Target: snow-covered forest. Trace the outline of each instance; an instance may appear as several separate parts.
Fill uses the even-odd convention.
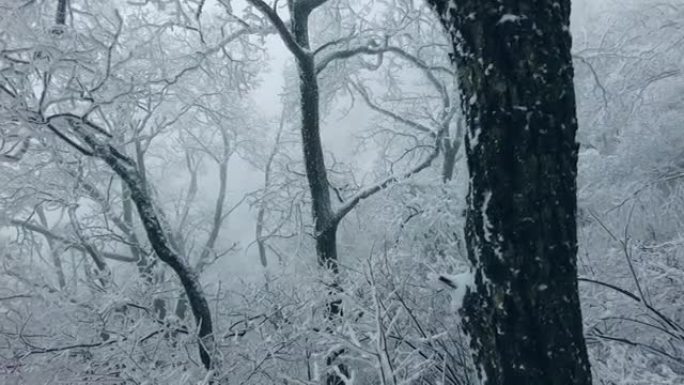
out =
[[[486,101],[463,98],[463,52],[455,52],[443,19],[434,11],[442,0],[0,0],[0,384],[318,384],[439,385],[514,384],[488,379],[472,351],[471,328],[463,332],[461,304],[476,285],[466,218],[473,213],[473,150],[487,138],[472,135],[474,107]],[[579,152],[576,183],[577,275],[584,338],[594,385],[684,385],[684,3],[680,0],[573,0],[570,26]],[[522,4],[549,3],[554,10],[571,1],[500,1],[523,15],[499,11],[492,25],[527,26]],[[503,242],[493,211],[487,213],[492,191],[485,191],[478,224],[485,230],[481,242]],[[443,15],[465,9],[474,0],[453,0]],[[483,7],[462,18],[476,20],[488,10]],[[554,384],[586,384],[560,380]]]

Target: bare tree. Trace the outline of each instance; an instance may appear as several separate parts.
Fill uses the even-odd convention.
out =
[[[166,113],[163,101],[169,97],[169,88],[194,73],[214,55],[226,53],[225,46],[254,32],[235,21],[226,22],[222,25],[235,33],[212,37],[216,39],[199,52],[193,51],[192,58],[171,70],[165,68],[155,74],[146,71],[145,65],[128,67],[131,58],[143,52],[123,51],[122,42],[130,37],[121,13],[115,10],[96,17],[88,8],[88,4],[70,4],[82,13],[73,27],[64,27],[62,33],[43,37],[46,43],[33,54],[34,37],[14,33],[2,48],[0,90],[2,118],[32,133],[28,138],[16,134],[11,148],[3,147],[2,152],[8,160],[20,159],[28,150],[33,137],[39,136],[41,145],[46,133],[51,133],[62,142],[50,143],[53,151],[62,151],[65,144],[82,157],[75,163],[80,164],[84,158],[94,158],[108,165],[108,171],[117,175],[122,181],[122,219],[112,213],[110,194],[111,181],[105,192],[87,183],[77,183],[77,193],[83,192],[102,207],[106,225],[110,220],[123,235],[119,242],[130,247],[131,257],[104,251],[91,242],[73,207],[70,213],[73,234],[65,236],[53,233],[44,222],[42,226],[30,220],[14,220],[10,224],[38,233],[89,256],[99,270],[107,270],[106,258],[138,263],[142,274],[147,275],[153,262],[147,258],[150,253],[136,234],[135,207],[150,248],[162,262],[170,267],[179,278],[198,327],[200,359],[206,368],[212,368],[213,330],[211,312],[197,274],[184,254],[182,243],[177,241],[150,184],[145,154],[152,140],[175,123],[194,103],[188,103],[171,113]],[[227,161],[231,151],[227,132],[223,141],[224,152],[217,157],[222,185],[206,245],[200,256],[200,269],[215,260],[213,253],[221,225],[231,210],[225,211]],[[82,31],[91,37],[78,42],[97,58],[93,68],[82,71],[86,56],[70,57],[72,47],[62,41],[63,33],[79,35]],[[40,15],[42,5],[28,3],[25,7],[8,6],[7,10],[18,14],[34,11]],[[157,25],[155,20],[135,32],[143,35],[151,31],[165,31],[169,25]],[[58,3],[57,25],[64,26],[67,0]],[[125,149],[130,142],[135,151],[133,156],[126,155]],[[165,308],[159,307],[156,312],[162,319],[165,314]],[[38,96],[33,93],[36,86],[43,86]],[[193,28],[191,33],[201,34],[200,28]],[[143,113],[139,122],[132,118]],[[81,175],[77,172],[77,181],[82,182]],[[235,84],[246,81],[238,77]],[[124,132],[130,127],[133,135]],[[63,282],[58,270],[58,282]],[[162,112],[156,111],[161,104]]]
[[[314,234],[318,263],[336,276],[339,272],[339,260],[337,252],[337,231],[340,221],[362,201],[395,182],[419,172],[428,167],[439,153],[439,147],[419,165],[401,175],[392,176],[360,191],[342,204],[340,208],[334,209],[331,203],[330,192],[330,183],[328,178],[320,132],[320,96],[318,76],[331,62],[366,53],[367,47],[340,50],[325,54],[325,49],[337,42],[327,43],[316,49],[312,50],[310,42],[309,29],[310,16],[313,11],[324,4],[327,0],[298,0],[287,2],[290,19],[289,27],[278,14],[276,8],[270,6],[262,0],[249,0],[258,10],[266,16],[296,60],[299,77],[301,128],[301,136],[306,174],[312,202],[312,212],[314,223]],[[342,314],[341,299],[332,299],[327,306],[328,318],[334,319]],[[343,380],[333,371],[327,379],[327,384],[341,384]],[[341,352],[329,356],[326,360],[329,367]],[[335,281],[331,285],[331,292],[340,291],[339,284]],[[340,375],[348,375],[347,369],[343,366],[339,366]]]

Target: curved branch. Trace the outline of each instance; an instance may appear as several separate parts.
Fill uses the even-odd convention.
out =
[[[227,176],[228,164],[231,153],[230,145],[228,136],[223,127],[221,131],[223,142],[223,153],[219,163],[219,192],[215,204],[212,226],[209,236],[203,248],[195,270],[201,273],[204,268],[209,262],[209,254],[215,249],[215,244],[226,216],[223,213],[227,191]]]
[[[187,296],[197,325],[199,329],[199,352],[202,363],[209,370],[212,366],[212,359],[209,352],[214,346],[213,328],[210,309],[196,273],[175,250],[165,228],[162,224],[162,215],[152,199],[134,162],[111,145],[98,140],[83,127],[84,123],[91,129],[94,123],[85,123],[82,119],[67,117],[66,121],[79,138],[91,148],[93,156],[103,160],[125,183],[131,192],[131,199],[135,204],[149,241],[159,259],[171,268],[179,278]],[[47,119],[48,124],[59,116],[54,116]],[[98,127],[97,131],[104,131]]]
[[[578,277],[578,282],[587,282],[595,284],[609,288],[621,293],[632,299],[637,302],[641,303],[650,311],[656,316],[672,328],[681,332],[684,332],[684,327],[674,320],[662,313],[638,296],[626,290],[614,285],[600,281],[582,277]]]
[[[642,302],[640,298],[634,294],[625,289],[623,289],[615,285],[608,283],[588,278],[583,277],[579,277],[576,279],[580,282],[586,282],[595,284],[606,287],[621,293],[638,302]]]
[[[355,35],[355,34],[354,30],[349,35],[341,38],[326,42],[314,50],[313,55],[315,56],[326,49],[326,48],[346,42],[350,41]]]
[[[439,146],[435,146],[433,152],[422,162],[411,170],[399,175],[394,175],[387,178],[359,192],[350,199],[339,209],[334,213],[333,224],[337,224],[352,210],[357,206],[359,202],[370,197],[376,193],[401,180],[406,179],[416,174],[429,167],[438,156],[440,152]]]
[[[370,100],[370,96],[368,95],[367,91],[355,82],[351,81],[350,83],[355,90],[359,93],[364,101],[371,109],[396,121],[400,123],[408,126],[417,130],[428,134],[432,137],[435,137],[437,134],[432,130],[428,127],[419,123],[405,118],[399,115],[379,106]]]
[[[602,92],[602,96],[604,108],[608,108],[608,103],[607,90],[601,82],[598,74],[592,64],[585,58],[579,55],[572,55],[572,58],[581,62],[587,66],[592,74],[596,84]]]
[[[267,17],[276,30],[290,52],[299,60],[305,60],[310,56],[309,52],[299,45],[290,31],[278,14],[277,12],[262,0],[246,0]],[[321,0],[313,0],[317,2]]]
[[[21,227],[27,230],[41,234],[47,239],[59,242],[69,247],[80,251],[87,252],[86,247],[82,243],[71,240],[66,237],[56,234],[48,229],[33,223],[15,219],[10,219],[8,223],[14,226]],[[136,258],[112,252],[101,252],[98,254],[105,258],[123,262],[137,262]]]
[[[95,155],[90,151],[85,148],[68,137],[53,125],[50,122],[45,125],[56,135],[72,147],[84,155],[89,156]]]
[[[445,108],[449,108],[450,98],[445,86],[436,78],[432,71],[445,71],[449,76],[455,76],[454,72],[442,66],[430,66],[419,58],[396,46],[384,46],[378,47],[362,46],[334,52],[323,58],[316,66],[316,74],[322,72],[332,61],[350,58],[359,55],[381,55],[388,52],[395,54],[410,62],[422,70],[430,82],[439,92],[444,102]]]
[[[31,137],[29,136],[11,146],[8,150],[1,154],[0,155],[0,162],[16,162],[20,161],[27,152],[30,146]]]

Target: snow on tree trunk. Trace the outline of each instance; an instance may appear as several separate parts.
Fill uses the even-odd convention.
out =
[[[466,227],[465,231],[469,258],[474,267],[475,281],[465,297],[462,310],[463,322],[482,384],[549,384],[558,385],[591,384],[591,375],[583,333],[577,284],[576,183],[578,145],[575,140],[577,127],[569,26],[570,0],[523,0],[511,1],[489,0],[427,0],[436,10],[453,43],[453,62],[456,67],[462,102],[467,121],[466,150],[470,179]]]

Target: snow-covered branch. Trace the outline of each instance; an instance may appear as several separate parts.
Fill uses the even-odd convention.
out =
[[[360,191],[347,201],[334,213],[333,222],[335,224],[339,223],[347,214],[357,206],[359,202],[369,197],[395,183],[408,178],[416,174],[429,167],[439,154],[440,150],[437,145],[429,156],[419,164],[410,170],[400,174],[391,176],[379,182]]]
[[[276,30],[290,52],[299,60],[306,60],[310,57],[310,53],[296,42],[295,38],[284,22],[277,13],[275,9],[270,7],[267,3],[262,0],[248,0],[248,2],[254,6],[267,17]]]
[[[16,219],[10,219],[9,224],[43,235],[46,238],[63,244],[68,247],[81,251],[87,251],[83,242],[72,240],[64,236],[57,234],[46,228],[34,223]],[[99,251],[98,254],[105,258],[122,262],[136,262],[137,260],[133,257],[111,252],[103,251]]]

